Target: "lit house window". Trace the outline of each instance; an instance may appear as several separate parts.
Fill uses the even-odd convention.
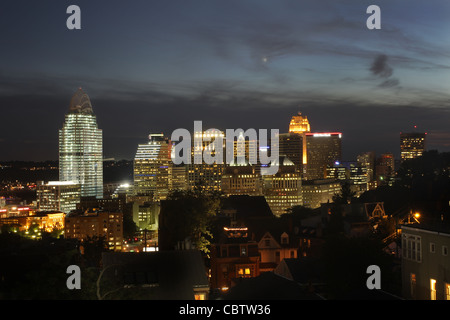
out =
[[[446,300],[450,300],[450,284],[448,283],[445,284]]]
[[[195,300],[205,300],[205,298],[206,298],[204,293],[200,294],[195,294]]]
[[[434,279],[430,279],[430,299],[432,300],[436,300],[436,280]]]
[[[411,297],[415,298],[416,281],[417,283],[416,279],[416,275],[412,273],[411,272],[410,279],[410,289]]]

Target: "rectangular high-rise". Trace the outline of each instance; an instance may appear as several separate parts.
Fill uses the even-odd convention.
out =
[[[171,141],[161,133],[156,133],[154,134],[150,134],[148,143],[144,144],[139,144],[134,161],[134,193],[137,195],[141,195],[150,196],[152,200],[158,201],[166,198],[169,191],[169,177],[171,162]]]
[[[77,204],[80,203],[80,185],[70,181],[52,181],[45,183],[42,181],[38,181],[36,190],[38,209],[40,211],[61,211],[65,213],[69,213],[73,210],[77,210]]]
[[[338,132],[320,132],[313,133],[309,132],[307,133],[303,133],[303,175],[305,180],[324,179],[326,175],[327,166],[333,165],[336,161],[341,162],[342,154],[341,139],[342,141],[342,133]]]
[[[102,130],[98,128],[96,118],[93,112],[91,103],[87,94],[80,88],[73,96],[70,102],[69,112],[65,116],[65,121],[62,129],[59,130],[59,181],[70,181],[80,184],[82,197],[92,197],[103,198],[103,166],[102,143]]]
[[[400,133],[400,140],[401,162],[409,159],[413,159],[421,156],[425,150],[425,143],[426,133],[410,132],[412,133]]]

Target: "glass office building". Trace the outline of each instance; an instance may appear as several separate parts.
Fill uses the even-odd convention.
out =
[[[411,132],[413,133],[400,133],[400,138],[401,160],[403,161],[416,158],[421,156],[425,150],[425,143],[426,133]]]
[[[90,197],[103,198],[103,167],[102,144],[102,130],[98,129],[96,118],[93,112],[92,106],[88,96],[80,87],[70,101],[69,111],[65,116],[65,121],[62,129],[59,130],[59,181],[72,181],[81,185],[81,197]]]
[[[149,140],[147,144],[139,144],[136,153],[134,160],[134,193],[137,195],[151,196],[154,201],[164,200],[167,196],[170,188],[170,175],[169,177],[171,162],[171,141],[161,133],[149,134]]]

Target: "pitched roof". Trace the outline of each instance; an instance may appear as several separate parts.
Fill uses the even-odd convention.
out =
[[[224,199],[222,206],[222,210],[236,210],[236,216],[237,220],[242,219],[258,217],[272,217],[274,216],[264,196],[237,195],[231,195]]]
[[[282,277],[272,272],[263,272],[260,276],[252,278],[244,279],[233,287],[230,290],[227,294],[223,296],[223,300],[319,300],[320,298],[316,295],[305,290],[298,283]]]

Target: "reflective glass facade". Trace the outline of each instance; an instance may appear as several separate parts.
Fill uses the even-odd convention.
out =
[[[103,167],[102,144],[102,130],[98,129],[96,117],[93,113],[89,98],[80,88],[72,98],[69,111],[66,115],[63,128],[59,130],[59,181],[72,181],[81,185],[81,197],[92,196],[99,198],[103,198]]]

